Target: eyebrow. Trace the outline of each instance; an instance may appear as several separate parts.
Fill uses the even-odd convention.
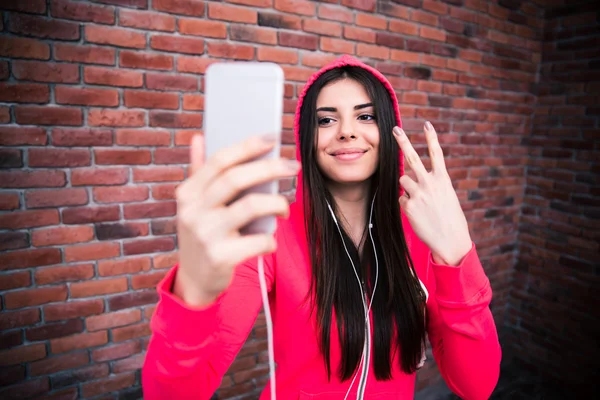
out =
[[[330,112],[336,112],[338,111],[337,108],[333,107],[321,107],[316,110],[317,112],[321,111]],[[364,103],[366,104],[361,104],[354,106],[354,110],[358,110],[369,107],[373,107],[373,103]]]

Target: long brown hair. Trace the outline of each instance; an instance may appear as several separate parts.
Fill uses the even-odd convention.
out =
[[[425,339],[425,295],[417,279],[404,235],[398,202],[399,192],[398,184],[399,174],[398,147],[391,130],[396,124],[393,103],[384,85],[372,74],[363,68],[347,66],[326,71],[308,89],[301,108],[299,138],[303,168],[305,224],[312,267],[310,296],[317,314],[320,347],[323,355],[329,379],[331,379],[330,338],[332,320],[335,313],[342,356],[338,374],[341,380],[350,379],[358,367],[365,337],[365,321],[360,290],[337,228],[327,208],[326,200],[335,208],[335,203],[327,187],[327,180],[316,163],[317,131],[318,124],[316,112],[317,96],[323,87],[341,79],[352,79],[363,85],[373,103],[380,136],[378,168],[371,179],[370,200],[375,194],[372,232],[379,263],[379,276],[372,307],[374,330],[373,342],[374,346],[373,362],[375,375],[378,380],[392,380],[391,365],[398,353],[400,368],[407,373],[414,373],[420,360]],[[375,279],[375,255],[371,244],[365,244],[362,257],[346,231],[342,230],[344,240],[360,276],[367,286],[367,297],[371,296]],[[370,203],[365,215],[370,211]]]

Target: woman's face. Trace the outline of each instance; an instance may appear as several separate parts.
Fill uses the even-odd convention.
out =
[[[375,111],[371,101],[364,87],[355,80],[347,79],[342,79],[322,88],[317,99],[317,119],[318,123],[317,162],[319,167],[326,177],[339,184],[353,184],[365,182],[374,174],[378,164],[379,130],[375,116]]]

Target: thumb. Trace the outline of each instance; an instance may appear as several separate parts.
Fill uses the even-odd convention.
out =
[[[191,161],[190,175],[192,175],[200,169],[204,163],[205,159],[205,147],[204,136],[201,134],[195,134],[192,138],[190,146],[190,163]]]

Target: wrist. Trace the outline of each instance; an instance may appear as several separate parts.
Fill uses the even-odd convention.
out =
[[[435,263],[445,265],[454,266],[458,266],[471,249],[472,247],[472,242],[470,239],[461,242],[461,243],[440,251],[432,251],[432,257]]]
[[[200,307],[198,308],[206,307],[214,303],[218,296],[218,294],[210,294],[193,284],[193,280],[187,279],[180,268],[176,275],[173,283],[172,292],[174,295],[178,297],[191,307]]]

